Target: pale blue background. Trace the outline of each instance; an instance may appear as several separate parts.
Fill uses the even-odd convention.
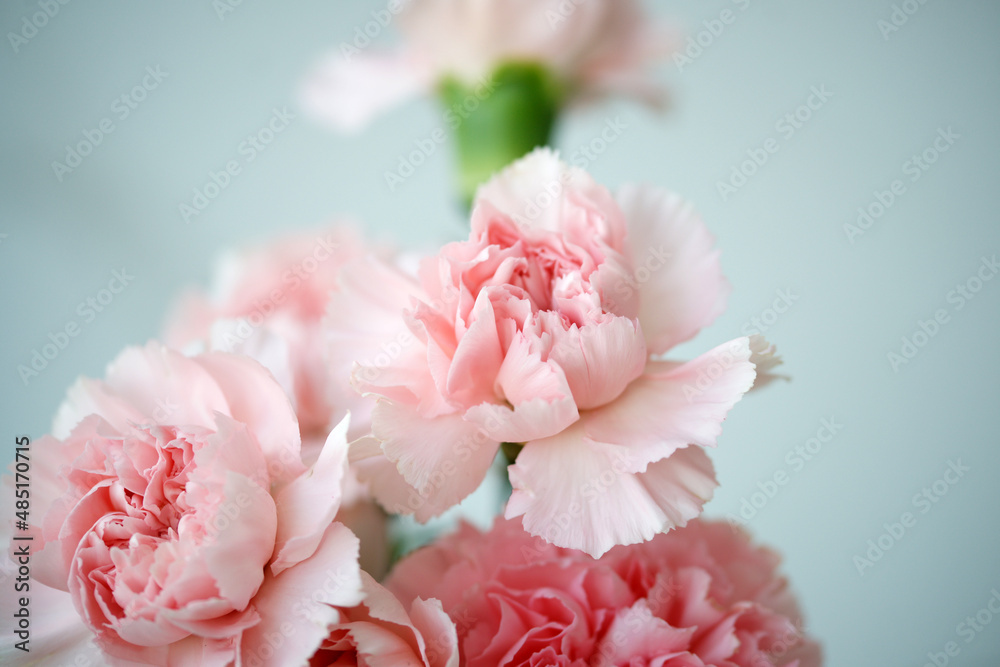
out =
[[[808,614],[809,630],[825,642],[830,666],[924,665],[927,653],[957,640],[962,651],[950,664],[969,667],[999,664],[1000,618],[966,645],[955,628],[999,587],[1000,280],[991,281],[959,312],[947,300],[948,291],[974,274],[982,256],[1000,253],[998,96],[1000,3],[968,0],[929,0],[886,41],[876,24],[893,12],[890,0],[805,3],[782,0],[751,0],[745,10],[728,0],[657,3],[651,8],[696,32],[728,7],[737,17],[683,72],[668,62],[659,71],[675,93],[675,110],[660,116],[622,100],[568,117],[556,140],[569,153],[598,134],[608,117],[620,116],[629,127],[589,169],[604,184],[645,181],[675,189],[696,203],[722,248],[724,269],[735,287],[728,312],[679,354],[689,356],[737,335],[750,318],[763,315],[781,288],[799,297],[766,333],[780,347],[793,380],[750,397],[733,409],[714,457],[722,486],[708,509],[717,516],[733,512],[779,469],[791,478],[749,523],[757,538],[778,548]],[[122,346],[156,336],[170,298],[185,284],[206,281],[212,256],[227,245],[350,215],[408,244],[456,238],[463,228],[451,195],[451,155],[442,149],[392,194],[382,174],[441,123],[439,110],[427,100],[400,107],[357,138],[338,137],[300,116],[190,225],[182,224],[177,205],[237,153],[240,142],[267,122],[275,105],[293,108],[296,84],[318,56],[351,36],[384,2],[307,2],[246,0],[222,21],[206,0],[179,9],[164,3],[69,3],[15,55],[6,36],[0,44],[0,155],[0,279],[4,319],[0,366],[3,441],[12,448],[15,433],[43,434],[68,384],[79,374],[97,375]],[[169,76],[61,185],[49,164],[111,112],[112,101],[141,81],[145,67],[159,65]],[[15,370],[60,327],[123,266],[136,279],[26,388]],[[972,468],[863,578],[851,561],[890,523],[914,508],[911,497],[940,477],[952,458]],[[780,149],[735,195],[722,202],[715,184],[768,137],[779,138]],[[885,356],[940,307],[952,317],[909,364],[894,374]],[[872,228],[850,245],[842,227],[897,177],[908,189]],[[938,127],[950,127],[961,137],[916,184],[901,172],[906,159],[931,145]],[[797,473],[783,459],[832,415],[845,427]],[[806,100],[811,86],[824,86],[834,95],[788,140],[781,138],[775,123]],[[4,36],[38,8],[35,2],[4,2],[0,14]]]

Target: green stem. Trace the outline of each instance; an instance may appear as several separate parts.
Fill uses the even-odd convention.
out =
[[[472,84],[450,77],[440,83],[439,93],[446,108],[445,117],[454,134],[459,172],[458,184],[461,198],[466,207],[470,207],[477,188],[498,171],[537,147],[548,145],[564,96],[565,91],[548,69],[538,63],[507,63],[497,68],[489,78]]]

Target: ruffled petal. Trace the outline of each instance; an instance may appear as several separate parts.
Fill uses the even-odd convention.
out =
[[[707,447],[714,447],[727,413],[753,384],[755,375],[750,338],[739,338],[719,346],[691,361],[681,364],[673,362],[650,362],[642,376],[631,384],[617,400],[601,409],[587,412],[584,427],[588,436],[599,442],[619,443],[623,451],[620,455],[628,460],[628,470],[639,471],[648,463],[669,456],[676,450],[691,444]]]
[[[628,224],[627,242],[631,252],[634,270],[632,288],[640,293],[640,320],[650,354],[660,354],[690,338],[713,321],[723,310],[731,288],[722,274],[718,250],[714,249],[714,238],[691,206],[675,194],[650,186],[625,186],[618,191],[617,198]]]
[[[581,410],[596,408],[611,402],[621,394],[631,382],[642,374],[647,360],[647,355],[641,329],[634,321],[623,317],[612,317],[603,322],[589,324],[582,328],[572,327],[553,338],[555,342],[549,353],[549,360],[558,364],[564,372],[577,406]]]
[[[645,600],[640,600],[630,607],[618,610],[595,650],[595,655],[602,657],[602,665],[632,664],[628,660],[634,660],[642,664],[664,655],[684,652],[690,644],[693,628],[676,628],[652,614]]]
[[[333,635],[343,632],[350,641],[340,641],[333,649],[349,650],[353,648],[369,667],[394,667],[401,665],[436,667],[456,667],[458,663],[457,635],[454,625],[437,600],[413,600],[409,615],[397,598],[363,571],[362,576],[365,598],[361,607],[347,611],[352,620],[333,629]]]
[[[362,437],[370,430],[370,421],[375,399],[362,395],[350,382],[352,371],[356,371],[358,387],[367,390],[378,384],[379,376],[390,373],[402,357],[422,347],[403,322],[402,313],[411,303],[411,298],[419,295],[419,286],[414,279],[389,264],[371,255],[348,262],[338,276],[338,289],[330,294],[323,325],[329,374],[338,381],[330,383],[330,404],[352,413],[350,438]]]
[[[556,436],[528,443],[508,469],[513,490],[504,515],[509,518],[524,514],[523,525],[526,531],[559,546],[581,550],[597,558],[614,546],[647,541],[659,532],[683,525],[698,514],[716,485],[710,460],[699,447],[688,447],[648,466],[644,472],[631,472],[622,446],[593,440],[587,436],[581,423]]]
[[[478,487],[484,478],[494,458],[499,445],[482,426],[464,420],[461,415],[447,415],[429,419],[423,417],[411,407],[381,400],[373,413],[373,434],[381,443],[381,447],[388,460],[393,461],[408,485],[414,488],[422,499],[426,499],[424,517],[429,510],[435,516],[445,509],[457,504]],[[376,497],[395,490],[378,489],[379,484],[389,480],[372,478],[371,483]]]
[[[367,485],[372,495],[381,507],[391,514],[413,514],[418,521],[425,522],[447,510],[449,506],[438,502],[436,497],[422,497],[405,479],[398,471],[395,464],[383,455],[378,441],[373,438],[364,438],[352,444],[352,467],[359,480]],[[374,444],[376,452],[354,459],[354,445],[363,440]]]
[[[542,237],[555,232],[570,238],[579,237],[585,238],[596,237],[612,248],[620,248],[626,232],[625,218],[609,192],[584,171],[561,162],[557,152],[541,147],[510,165],[478,189],[472,216],[472,239],[485,234],[498,213],[511,218],[526,238]]]
[[[551,436],[561,431],[579,418],[577,406],[563,371],[558,364],[542,360],[540,354],[531,350],[531,345],[524,333],[519,333],[513,338],[497,377],[497,387],[510,405],[486,403],[470,408],[465,414],[465,419],[482,427],[491,438],[499,442],[522,442]]]

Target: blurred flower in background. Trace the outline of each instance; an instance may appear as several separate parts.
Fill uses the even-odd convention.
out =
[[[305,85],[302,101],[307,111],[341,131],[359,130],[379,113],[414,95],[436,93],[446,109],[445,117],[456,138],[462,199],[469,204],[477,187],[504,166],[537,147],[548,145],[560,112],[569,106],[619,95],[634,98],[654,106],[662,106],[667,94],[650,74],[650,66],[672,54],[678,39],[672,30],[650,19],[636,0],[470,0],[402,0],[386,10],[403,35],[403,46],[392,52],[372,52],[345,42],[317,68]]]

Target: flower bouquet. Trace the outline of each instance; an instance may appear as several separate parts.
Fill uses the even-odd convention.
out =
[[[698,518],[717,484],[710,455],[727,414],[744,395],[774,379],[775,350],[759,336],[734,338],[685,361],[668,356],[722,313],[729,293],[711,233],[687,202],[656,185],[624,186],[613,192],[547,146],[561,113],[616,93],[658,105],[664,98],[645,68],[671,51],[675,39],[630,1],[413,0],[389,3],[384,15],[404,32],[406,47],[388,55],[345,44],[308,79],[304,106],[339,129],[359,129],[373,113],[412,92],[433,91],[443,102],[457,156],[459,199],[469,212],[466,236],[423,256],[370,242],[360,227],[344,222],[224,256],[211,290],[180,296],[160,340],[124,349],[100,379],[82,378],[70,388],[47,436],[24,446],[33,460],[30,485],[13,468],[6,497],[31,498],[31,514],[4,527],[10,577],[31,563],[22,593],[32,601],[29,621],[19,600],[5,600],[3,664],[489,666],[816,666],[822,660],[773,554],[735,524]]]

